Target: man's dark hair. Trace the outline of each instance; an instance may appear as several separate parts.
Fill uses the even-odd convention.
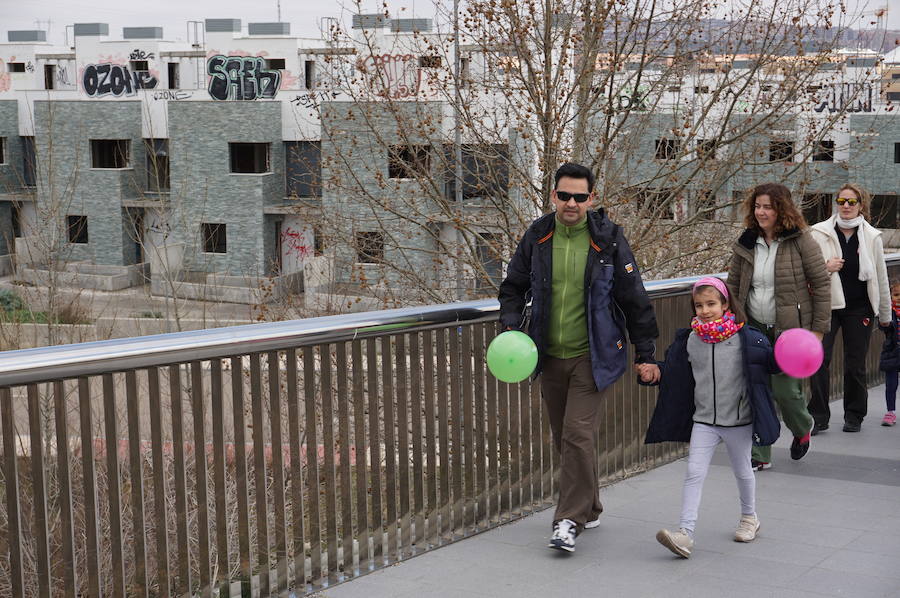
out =
[[[558,188],[558,183],[562,177],[568,177],[578,179],[586,179],[588,183],[588,192],[592,192],[595,184],[595,178],[593,172],[585,166],[574,163],[565,163],[558,168],[555,174],[555,178],[554,189]]]

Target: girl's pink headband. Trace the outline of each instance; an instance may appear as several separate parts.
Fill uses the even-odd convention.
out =
[[[727,301],[729,298],[727,287],[723,281],[715,277],[703,277],[695,283],[692,290],[692,294],[695,293],[698,288],[704,286],[712,286],[718,290]]]

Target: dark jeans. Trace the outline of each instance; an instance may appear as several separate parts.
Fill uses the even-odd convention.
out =
[[[898,388],[898,370],[894,370],[886,372],[885,377],[886,389],[885,394],[887,411],[895,411],[896,407],[896,395]]]
[[[598,439],[603,400],[610,390],[598,391],[591,370],[591,360],[589,355],[567,359],[545,358],[541,379],[542,393],[555,446],[560,455],[559,499],[553,521],[568,519],[576,523],[579,534],[585,523],[595,520],[603,510],[598,494],[599,488],[598,465]]]
[[[830,419],[830,394],[829,369],[835,338],[839,329],[842,330],[843,338],[844,368],[844,420],[848,423],[861,424],[867,412],[866,360],[868,353],[870,337],[874,324],[874,318],[870,305],[863,308],[847,308],[832,311],[831,330],[823,337],[824,359],[821,368],[811,377],[812,398],[809,404],[809,411],[818,425],[827,424]]]

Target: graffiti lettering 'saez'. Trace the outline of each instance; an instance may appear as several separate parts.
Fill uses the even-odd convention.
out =
[[[115,96],[128,95],[135,95],[137,89],[155,89],[159,81],[148,72],[142,71],[131,73],[127,67],[117,64],[103,63],[94,65],[87,65],[84,70],[82,83],[85,93],[91,97],[99,97],[111,94]]]
[[[257,57],[231,57],[220,55],[216,55],[209,58],[207,64],[207,71],[210,78],[208,90],[211,97],[216,100],[255,100],[261,98],[274,98],[280,86],[281,74],[279,70],[266,70],[264,59]]]

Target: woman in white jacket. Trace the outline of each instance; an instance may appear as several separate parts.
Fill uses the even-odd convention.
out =
[[[836,200],[836,209],[831,217],[811,227],[814,239],[819,243],[831,280],[831,331],[823,337],[825,356],[821,369],[812,377],[812,398],[809,404],[809,410],[815,421],[812,435],[828,429],[830,416],[829,399],[829,366],[837,330],[842,330],[844,349],[844,432],[858,432],[867,411],[866,361],[874,316],[882,327],[891,324],[891,300],[881,232],[868,223],[870,199],[868,194],[859,186],[849,183],[842,186]]]

